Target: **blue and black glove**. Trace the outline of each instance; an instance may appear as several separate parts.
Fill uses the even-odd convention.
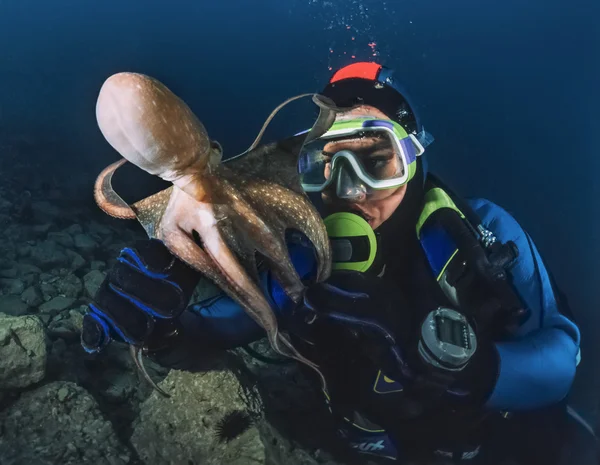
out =
[[[395,290],[386,285],[383,280],[371,274],[345,270],[333,272],[329,279],[324,282],[311,285],[306,291],[300,311],[306,314],[304,319],[314,319],[316,324],[326,327],[326,331],[335,345],[343,341],[343,345],[362,352],[388,373],[397,374],[399,378],[411,378],[413,374],[407,363],[404,350],[410,339],[410,314],[402,296]]]
[[[176,336],[178,332],[177,319],[186,308],[201,275],[170,253],[164,244],[159,240],[139,240],[133,248],[126,248],[121,251],[116,264],[109,272],[97,292],[88,312],[84,317],[81,338],[82,347],[89,353],[99,352],[113,339],[150,349],[163,347],[166,339]]]
[[[483,398],[494,383],[497,365],[492,344],[479,340],[478,349],[464,370],[448,370],[430,363],[419,351],[422,319],[409,305],[399,291],[372,274],[349,271],[335,271],[326,282],[311,285],[306,292],[301,311],[309,313],[304,319],[313,319],[315,325],[325,326],[321,340],[332,345],[328,348],[335,351],[336,345],[344,347],[340,352],[347,360],[355,352],[361,352],[356,357],[357,361],[366,356],[385,373],[403,385],[406,393],[429,404],[435,399],[448,395],[458,399]]]

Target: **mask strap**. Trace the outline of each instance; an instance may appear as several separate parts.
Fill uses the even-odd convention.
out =
[[[423,148],[425,148],[435,141],[434,137],[423,128],[422,129],[416,136],[417,140],[419,141]]]

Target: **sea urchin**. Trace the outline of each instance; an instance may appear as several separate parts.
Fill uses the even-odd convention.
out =
[[[215,435],[218,441],[223,443],[228,442],[238,437],[246,431],[252,426],[253,420],[251,416],[247,411],[241,410],[235,410],[226,414],[217,422]]]

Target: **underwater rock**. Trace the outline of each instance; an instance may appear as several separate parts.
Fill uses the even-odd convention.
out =
[[[21,258],[26,258],[30,256],[31,254],[32,246],[28,244],[19,244],[21,245],[17,246],[16,252],[18,257]]]
[[[84,234],[78,234],[74,236],[74,244],[76,249],[84,256],[91,256],[94,252],[98,246],[97,242],[92,238],[88,235]]]
[[[61,338],[55,340],[52,344],[50,352],[51,357],[55,360],[61,361],[64,359],[64,355],[67,351],[68,348],[66,342]]]
[[[39,306],[39,311],[43,313],[55,314],[67,309],[72,306],[76,299],[62,296],[57,296],[51,300]]]
[[[84,276],[83,280],[84,284],[85,292],[88,297],[93,298],[105,278],[106,274],[98,270],[92,270]]]
[[[33,213],[33,217],[35,222],[40,224],[47,223],[53,223],[55,219],[59,218],[62,213],[60,209],[54,205],[46,201],[31,202],[31,209]]]
[[[9,201],[1,197],[0,198],[0,211],[8,211],[11,209],[12,205],[13,204]]]
[[[58,337],[67,341],[72,342],[77,341],[80,337],[80,333],[84,315],[77,310],[70,310],[68,314],[65,318],[56,318],[47,326],[51,337]]]
[[[139,380],[136,372],[130,370],[125,372],[112,369],[114,370],[108,370],[104,373],[102,381],[101,392],[104,399],[108,402],[115,404],[119,404],[127,401],[132,396],[138,392]]]
[[[333,459],[332,455],[320,449],[315,449],[311,446],[310,451],[302,448],[282,435],[280,431],[267,422],[262,422],[261,427],[262,438],[267,437],[271,438],[268,442],[268,464],[297,465],[345,465],[355,462],[339,462]],[[321,427],[313,422],[309,432],[315,436]],[[359,462],[363,465],[377,465],[373,462]],[[428,465],[423,463],[407,463],[404,465]],[[441,463],[437,465],[445,465]]]
[[[23,282],[25,287],[25,291],[28,287],[35,285],[38,281],[37,275],[33,274],[26,274],[28,275],[24,275],[20,278]]]
[[[25,276],[31,274],[38,274],[42,273],[42,270],[36,266],[31,264],[23,263],[17,263],[16,267],[21,276]]]
[[[12,219],[10,215],[4,213],[0,213],[0,224],[8,224],[11,220]]]
[[[4,431],[0,438],[0,463],[5,465],[40,464],[78,465],[83,464],[106,465],[124,465],[130,462],[130,453],[119,441],[110,422],[103,417],[95,400],[87,391],[73,383],[67,382],[53,382],[30,392],[25,393],[10,407],[0,414],[0,430]]]
[[[33,232],[34,236],[40,238],[46,236],[53,225],[52,223],[43,223],[45,224],[36,225],[31,228],[32,233]]]
[[[23,315],[27,313],[29,307],[27,303],[23,302],[19,296],[15,295],[4,295],[0,297],[0,313],[8,315],[17,316]]]
[[[63,231],[71,235],[75,235],[83,233],[83,229],[81,225],[79,224],[73,224]]]
[[[58,280],[55,284],[56,290],[57,288],[59,294],[68,297],[76,298],[80,296],[83,291],[83,284],[81,280],[76,276],[74,274],[70,273]]]
[[[19,279],[7,278],[0,278],[0,287],[4,294],[19,295],[25,290],[25,286],[23,282]]]
[[[220,464],[243,465],[251,463],[264,464],[266,459],[264,446],[257,428],[252,422],[248,422],[251,418],[246,401],[240,394],[242,390],[237,378],[230,371],[213,371],[202,373],[194,373],[172,370],[169,374],[159,385],[170,394],[172,398],[165,398],[154,392],[141,406],[139,418],[135,424],[131,442],[141,459],[148,464],[180,464],[215,465]]]
[[[106,263],[103,261],[95,260],[90,262],[90,269],[93,270],[97,270],[102,271],[106,269]]]
[[[65,253],[61,250],[59,245],[55,241],[46,240],[35,245],[31,250],[31,255],[30,257],[34,265],[43,270],[47,270],[52,268],[65,266],[69,263],[69,259]]]
[[[273,351],[267,339],[264,338],[249,345],[255,355],[251,355],[243,349],[234,349],[245,365],[251,384],[256,386],[266,410],[268,421],[262,422],[259,427],[263,441],[267,447],[267,453],[270,463],[302,465],[317,464],[335,464],[331,454],[331,446],[339,442],[335,434],[336,426],[324,400],[323,394],[297,363],[289,363]],[[266,364],[256,356],[272,360]],[[319,451],[318,458],[313,451]]]
[[[44,302],[42,295],[39,289],[35,286],[29,286],[21,295],[21,300],[29,306],[33,307],[37,307]]]
[[[44,378],[45,374],[47,353],[44,328],[41,321],[35,316],[10,317],[0,316],[0,390],[23,388],[40,381]],[[4,463],[1,459],[0,463]]]
[[[83,317],[87,312],[88,308],[86,305],[82,305],[77,308],[69,310],[69,320],[70,324],[78,334],[81,330],[83,325]]]
[[[69,257],[70,261],[71,259],[70,268],[72,271],[76,271],[80,269],[86,265],[86,262],[84,258],[79,254],[69,249],[67,249],[65,253]]]
[[[71,235],[64,231],[62,232],[52,232],[48,234],[47,239],[55,242],[61,245],[66,248],[74,248],[74,241]]]
[[[6,269],[0,269],[0,278],[16,278],[18,274],[18,270],[15,268],[8,268]]]
[[[46,302],[49,301],[58,296],[58,291],[55,286],[47,282],[41,282],[39,286],[42,293],[43,300]]]
[[[57,393],[57,398],[61,403],[65,401],[69,395],[70,393],[68,387],[64,386],[60,388]]]
[[[57,268],[54,268],[46,272],[42,272],[39,276],[40,283],[44,283],[51,284],[55,283],[59,278],[56,273]]]
[[[95,236],[102,240],[106,240],[112,236],[113,232],[110,228],[95,221],[91,221],[87,226],[87,229],[90,235]]]

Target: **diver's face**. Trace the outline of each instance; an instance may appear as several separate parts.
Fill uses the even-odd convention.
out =
[[[406,192],[407,185],[389,189],[373,191],[368,195],[364,194],[350,199],[338,198],[334,182],[327,189],[322,192],[322,198],[330,213],[345,211],[355,211],[360,213],[368,222],[373,229],[377,228],[390,217],[402,201]],[[365,137],[358,139],[350,139],[325,145],[325,151],[335,153],[341,150],[349,150],[355,153],[368,162],[377,164],[377,169],[392,174],[398,169],[396,159],[397,158],[382,152],[379,137]],[[342,115],[338,119],[350,119],[362,116],[371,116],[382,119],[389,119],[386,115],[375,108],[367,106],[362,106]]]

